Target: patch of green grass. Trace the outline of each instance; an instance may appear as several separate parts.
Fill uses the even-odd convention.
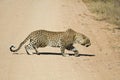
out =
[[[119,28],[120,26],[120,0],[83,0],[87,5],[89,10],[92,12],[97,14],[97,15],[101,18],[96,20],[104,20],[110,23],[117,25]]]

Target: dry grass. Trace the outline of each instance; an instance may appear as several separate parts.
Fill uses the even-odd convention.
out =
[[[90,11],[94,13],[98,14],[98,15],[100,18],[96,20],[104,20],[110,23],[117,25],[119,28],[120,26],[120,0],[83,0],[87,5]]]

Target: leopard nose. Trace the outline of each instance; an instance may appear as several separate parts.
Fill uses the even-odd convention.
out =
[[[86,47],[88,47],[92,44],[86,44]]]
[[[86,47],[89,47],[89,45],[86,45]]]

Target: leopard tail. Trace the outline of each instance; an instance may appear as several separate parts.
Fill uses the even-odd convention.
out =
[[[24,41],[20,43],[19,47],[16,49],[12,49],[16,47],[13,45],[10,47],[10,51],[13,52],[17,52],[25,43],[29,40],[31,36],[29,35]]]

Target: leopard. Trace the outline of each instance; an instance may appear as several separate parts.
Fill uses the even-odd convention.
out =
[[[30,55],[34,53],[29,50],[34,50],[36,54],[39,54],[40,55],[39,51],[38,53],[38,48],[43,48],[47,46],[53,47],[57,47],[60,48],[60,49],[62,56],[67,57],[65,56],[69,56],[70,55],[65,53],[65,49],[70,51],[74,52],[74,56],[77,57],[79,56],[79,52],[76,48],[75,46],[74,48],[74,44],[76,44],[76,43],[86,47],[89,47],[91,44],[91,42],[89,38],[85,35],[81,33],[77,32],[74,30],[70,28],[66,29],[68,30],[62,31],[56,31],[40,30],[42,29],[34,31],[29,34],[24,40],[25,41],[22,41],[19,45],[17,49],[14,45],[11,45],[10,50],[12,52],[17,52],[25,43],[29,41],[29,44],[25,45],[25,47],[24,47],[27,54]]]

